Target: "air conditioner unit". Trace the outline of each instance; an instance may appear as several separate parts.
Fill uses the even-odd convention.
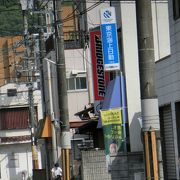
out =
[[[85,74],[87,72],[83,70],[72,70],[71,73],[73,75],[81,74]]]

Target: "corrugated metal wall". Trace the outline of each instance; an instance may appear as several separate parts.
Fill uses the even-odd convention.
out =
[[[172,113],[171,106],[169,105],[165,106],[160,108],[161,133],[162,139],[162,147],[163,159],[165,179],[172,180],[173,180],[177,179],[176,172],[175,154],[174,143],[173,127],[172,120]]]
[[[26,129],[28,126],[28,120],[29,112],[28,108],[24,107],[25,108],[15,108],[1,109],[0,112],[0,129],[4,130],[7,129]]]

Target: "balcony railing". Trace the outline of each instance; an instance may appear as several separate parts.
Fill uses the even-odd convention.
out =
[[[64,32],[64,48],[67,49],[72,49],[83,48],[85,39],[85,32],[83,31],[70,31],[68,32]]]

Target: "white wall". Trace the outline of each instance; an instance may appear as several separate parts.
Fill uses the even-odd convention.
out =
[[[5,85],[1,87],[0,88],[0,107],[3,108],[7,108],[11,106],[12,107],[18,107],[29,106],[28,103],[28,89],[26,85],[27,84],[20,84],[10,83]],[[42,119],[42,111],[41,98],[41,94],[40,90],[35,90],[33,93],[34,103],[37,107],[38,109],[38,119]],[[9,97],[7,95],[7,89],[17,89],[17,96]]]
[[[136,15],[135,3],[133,2],[121,2],[120,6],[121,8],[122,33],[122,39],[124,59],[125,73],[126,79],[127,95],[128,117],[129,122],[130,138],[131,151],[133,152],[138,151],[142,151],[142,145],[140,135],[140,126],[138,118],[142,117],[141,116],[140,89],[139,76],[138,55],[137,36]]]
[[[0,169],[1,175],[0,179],[3,180],[21,180],[22,178],[22,171],[26,172],[26,179],[29,175],[30,178],[32,175],[32,158],[31,147],[30,142],[29,144],[13,145],[1,145],[0,148]],[[12,155],[12,153],[16,154],[18,158],[19,166],[15,168],[9,168],[10,155]],[[39,157],[40,159],[40,156]]]
[[[84,76],[86,76],[87,68],[87,61],[88,61],[86,52],[88,51],[84,51],[83,49],[76,49],[72,50],[65,50],[66,67],[66,71],[67,77],[70,76],[71,76],[72,70],[81,73],[79,74],[83,73]],[[69,117],[70,121],[77,120],[75,121],[80,120],[79,117],[73,115],[76,113],[83,110],[85,105],[87,105],[89,104],[89,100],[88,89],[86,90],[80,90],[72,91],[68,91],[68,95]],[[87,80],[87,87],[88,85],[88,78]]]
[[[84,62],[87,62],[84,59],[83,49],[73,49],[71,50],[65,50],[65,55],[66,67],[66,71],[67,73],[72,71],[73,70],[77,70],[84,71],[85,69]]]
[[[98,5],[91,10],[87,12],[87,17],[88,29],[93,28],[94,28],[100,25],[100,8],[106,7],[109,6],[109,2],[105,2],[103,3],[99,3],[99,5]],[[92,1],[87,1],[87,8],[89,8],[93,5],[98,2],[98,0],[94,0]]]
[[[70,121],[76,120],[75,121],[79,120],[81,119],[77,116],[74,116],[74,114],[80,111],[84,110],[85,105],[88,105],[88,92],[86,91],[81,91],[77,92],[70,92],[68,93],[68,97],[69,113]]]
[[[30,135],[31,134],[30,129],[15,129],[11,130],[1,130],[0,133],[0,137],[8,137],[19,136],[23,136]]]
[[[152,1],[152,7],[153,31],[154,42],[155,56],[155,61],[157,61],[169,55],[170,55],[170,45],[169,22],[168,15],[169,17],[168,8],[168,4],[167,0],[163,0],[165,1]]]

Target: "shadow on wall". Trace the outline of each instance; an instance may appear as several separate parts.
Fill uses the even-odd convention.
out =
[[[142,121],[141,114],[142,113],[138,112],[134,114],[132,121],[129,127],[130,141],[131,147],[131,151],[136,152],[143,151],[143,147],[141,135]]]
[[[31,179],[30,176],[32,175],[29,171],[28,173],[29,167],[29,160],[28,162],[29,156],[28,158],[28,154],[24,154],[23,163],[22,160],[20,157],[25,151],[23,150],[22,149],[18,149],[18,152],[6,152],[7,154],[4,159],[3,158],[4,163],[2,163],[2,166],[3,170],[6,170],[6,173],[3,172],[2,175],[3,177],[1,178],[7,178],[7,180],[27,180]],[[25,152],[29,152],[29,150],[28,150]],[[10,147],[9,149],[11,149]],[[24,157],[26,156],[26,158]]]
[[[111,180],[117,180],[121,179],[128,180],[134,180],[137,175],[139,176],[138,180],[144,180],[144,165],[143,156],[143,152],[134,152],[132,153],[130,152],[126,154],[124,153],[119,154],[110,158],[114,158],[113,159],[111,167],[111,172],[110,170],[111,176]]]
[[[6,157],[8,157],[8,163],[6,169],[9,170],[9,179],[12,180],[19,180],[17,179],[21,180],[22,178],[21,173],[19,172],[17,172],[17,168],[19,165],[19,163],[18,158],[16,154],[12,153],[13,154],[10,154]]]

